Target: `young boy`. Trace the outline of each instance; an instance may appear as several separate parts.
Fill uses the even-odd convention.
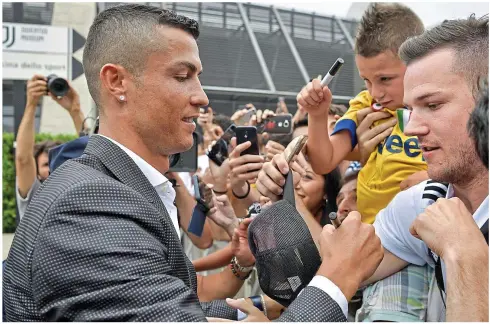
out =
[[[387,118],[373,122],[373,127],[383,123],[392,123],[385,125],[389,136],[371,152],[358,177],[358,208],[364,222],[373,223],[378,212],[385,207],[400,190],[400,183],[412,174],[428,169],[422,157],[417,138],[405,136],[403,132],[404,122],[408,121],[409,111],[403,108],[403,80],[406,67],[397,54],[399,46],[410,37],[421,34],[424,30],[423,23],[412,10],[400,4],[374,3],[366,11],[360,23],[355,46],[355,59],[360,75],[364,80],[368,90],[360,93],[350,103],[349,110],[337,123],[332,135],[326,126],[328,122],[328,111],[332,96],[327,86],[322,89],[319,80],[313,80],[297,96],[299,106],[309,113],[309,122],[307,152],[314,171],[319,174],[326,174],[336,167],[343,160],[361,160],[359,150],[354,150],[358,142],[356,130],[359,125],[357,118],[357,112],[376,103],[378,107],[383,106],[382,110]]]

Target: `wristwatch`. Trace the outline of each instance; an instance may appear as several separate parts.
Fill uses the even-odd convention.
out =
[[[236,269],[240,272],[248,272],[252,271],[255,265],[254,265],[247,267],[240,266],[236,258],[236,256],[234,256],[231,262],[235,265]]]

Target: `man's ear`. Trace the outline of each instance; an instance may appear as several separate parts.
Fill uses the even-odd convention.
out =
[[[338,115],[335,115],[334,118],[336,121],[340,119],[342,117]]]
[[[127,88],[127,84],[129,73],[125,68],[119,65],[115,64],[105,64],[101,69],[99,75],[101,82],[101,87],[119,101],[125,101],[128,98],[126,98],[128,90]],[[126,99],[124,100],[120,100],[122,95]]]

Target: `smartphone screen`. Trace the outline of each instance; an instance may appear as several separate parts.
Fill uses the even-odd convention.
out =
[[[229,145],[231,138],[235,136],[235,132],[236,126],[233,124],[231,124],[224,133],[208,151],[206,151],[206,154],[216,165],[221,166],[228,156],[229,151],[228,150]]]
[[[250,140],[251,145],[248,149],[242,152],[241,155],[260,155],[259,149],[257,133],[257,128],[253,126],[242,126],[240,127],[236,127],[235,131],[237,140],[237,146]]]

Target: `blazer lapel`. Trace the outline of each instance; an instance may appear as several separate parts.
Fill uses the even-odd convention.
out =
[[[132,159],[119,147],[108,139],[101,136],[91,136],[91,137],[83,154],[91,154],[97,157],[118,180],[132,188],[139,193],[159,210],[163,217],[162,221],[171,224],[172,229],[166,232],[171,236],[171,239],[180,242],[180,240],[176,232],[173,228],[173,223],[165,207],[158,194],[146,177]],[[180,250],[181,254],[177,253],[170,256],[171,263],[175,263],[176,269],[182,269],[182,264],[184,264],[187,271],[183,273],[179,271],[179,277],[190,287],[197,293],[197,285],[195,273],[192,264],[185,254],[179,243],[176,248]]]
[[[95,155],[114,175],[119,181],[127,185],[138,192],[157,208],[163,215],[166,220],[171,223],[170,217],[165,207],[158,194],[146,177],[130,157],[119,147],[104,137],[95,135],[90,137],[90,139],[84,153]],[[179,239],[174,232],[177,240]]]

